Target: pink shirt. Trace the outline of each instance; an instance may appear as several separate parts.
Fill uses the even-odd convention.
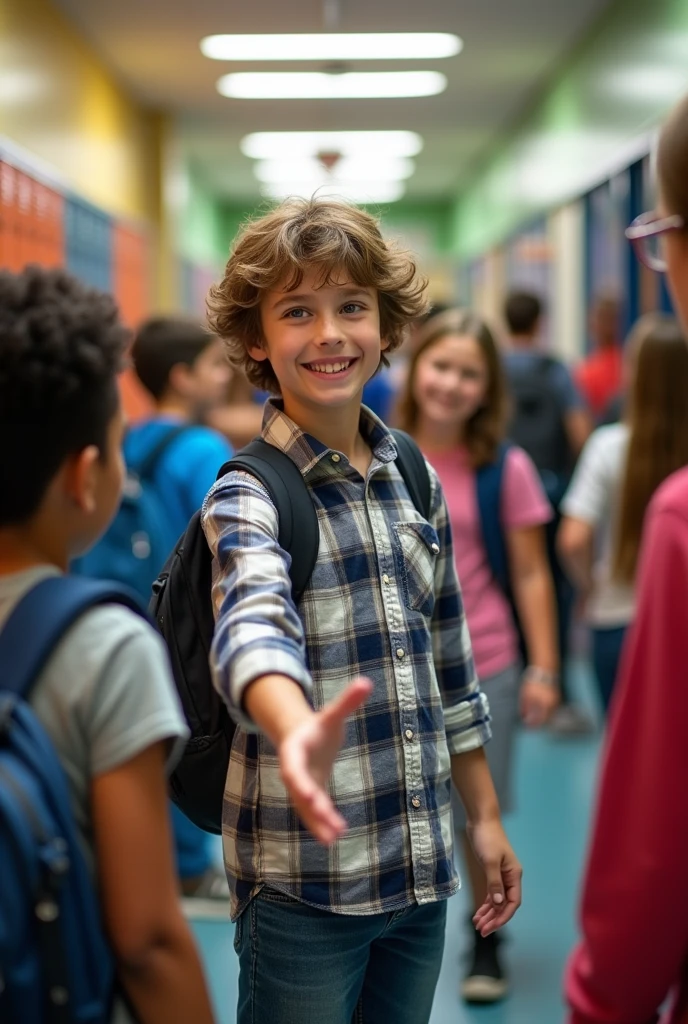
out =
[[[518,639],[509,602],[491,572],[481,530],[477,497],[476,476],[464,448],[458,447],[451,450],[426,456],[437,472],[446,498],[452,531],[456,565],[472,642],[477,674],[483,680],[508,668],[518,661]],[[507,452],[503,479],[501,521],[505,530],[540,525],[550,521],[552,512],[534,465],[528,455],[521,448],[513,447]]]

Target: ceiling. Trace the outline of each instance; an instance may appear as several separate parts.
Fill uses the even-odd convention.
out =
[[[577,4],[551,0],[253,0],[249,3],[234,0],[54,0],[127,89],[145,105],[170,112],[177,120],[179,141],[191,167],[210,191],[241,204],[259,199],[259,186],[252,173],[252,161],[240,153],[239,140],[251,130],[413,129],[421,134],[426,145],[416,159],[416,172],[407,184],[407,200],[450,199],[477,161],[545,88],[565,57],[614,0],[577,0]],[[340,32],[447,31],[460,35],[465,42],[463,53],[445,60],[357,62],[351,70],[441,70],[449,77],[448,89],[438,96],[414,99],[354,100],[232,100],[221,97],[214,87],[219,76],[231,70],[320,70],[318,63],[230,63],[207,60],[198,49],[201,37],[212,33],[319,32],[332,29]]]

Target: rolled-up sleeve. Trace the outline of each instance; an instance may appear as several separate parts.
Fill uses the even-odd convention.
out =
[[[210,492],[204,505],[202,523],[213,557],[213,601],[216,623],[210,658],[213,682],[235,721],[248,731],[256,731],[256,726],[242,709],[243,696],[249,684],[264,674],[282,674],[292,679],[309,695],[313,686],[305,662],[305,644],[302,626],[293,601],[289,574],[290,556],[279,546],[277,511],[266,490],[248,474],[236,472],[225,476]]]
[[[432,486],[431,523],[437,532],[440,550],[435,568],[435,603],[432,622],[433,652],[435,668],[443,702],[447,741],[450,754],[461,754],[484,745],[491,737],[489,709],[487,698],[480,688],[475,668],[469,632],[455,566],[451,529],[445,498],[435,471],[429,466]]]

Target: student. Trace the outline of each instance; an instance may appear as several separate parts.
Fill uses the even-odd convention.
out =
[[[141,1024],[211,1022],[213,1018],[197,953],[179,906],[169,830],[164,768],[188,732],[179,708],[161,640],[142,618],[120,605],[103,605],[84,614],[65,636],[37,682],[31,702],[64,767],[85,852],[101,895],[104,921],[115,957],[119,981]],[[115,378],[122,365],[125,335],[110,297],[85,287],[63,271],[29,268],[17,275],[0,271],[0,419],[4,436],[0,451],[0,627],[18,602],[39,581],[65,572],[70,558],[87,548],[102,533],[118,506],[123,475],[120,447],[124,428]]]
[[[618,299],[611,294],[600,294],[595,298],[589,313],[589,332],[593,350],[575,367],[575,382],[596,422],[604,415],[610,403],[616,399],[622,387],[623,367],[623,350],[620,342],[621,328],[621,311]]]
[[[686,683],[688,652],[688,469],[681,469],[660,486],[647,512],[636,587],[637,609],[622,658],[611,720],[581,904],[582,941],[571,958],[566,977],[566,994],[571,1010],[569,1024],[652,1024],[667,1000],[663,1024],[682,1024],[688,1013],[688,874],[688,802],[685,791],[688,768],[688,690]],[[657,155],[658,196],[657,209],[640,217],[628,230],[644,263],[657,272],[666,271],[669,289],[683,329],[688,331],[688,96],[678,104],[661,131]]]
[[[484,492],[497,507],[490,510],[490,520],[501,524],[510,569],[509,582],[525,637],[528,659],[525,671],[520,663],[518,634],[503,582],[496,579],[490,564],[485,533],[489,527],[481,519],[481,476],[500,461],[506,415],[506,393],[499,353],[493,335],[485,322],[469,311],[453,310],[432,318],[418,335],[409,366],[409,376],[399,406],[398,424],[412,434],[437,473],[447,500],[456,563],[479,682],[491,706],[492,740],[486,751],[502,812],[511,810],[513,743],[519,711],[527,726],[544,726],[558,702],[558,662],[553,587],[546,556],[544,527],[553,515],[534,466],[524,451],[513,445],[505,451],[500,483]],[[498,950],[498,936],[475,933],[472,962],[462,985],[462,995],[468,1002],[493,1002],[507,995],[508,983]],[[485,878],[466,834],[466,818],[460,803],[454,800],[454,828],[468,868],[474,907],[478,909],[485,899]]]
[[[424,310],[423,285],[409,256],[387,244],[370,214],[329,199],[292,200],[246,227],[235,244],[222,280],[210,293],[210,323],[254,384],[277,395],[265,408],[263,437],[293,458],[311,491],[320,526],[319,558],[298,609],[293,606],[285,553],[278,547],[276,511],[263,488],[245,473],[229,474],[208,494],[204,527],[214,556],[216,630],[211,656],[215,683],[239,725],[233,744],[224,802],[223,839],[240,967],[238,1022],[350,1024],[351,1020],[420,1024],[428,1020],[442,955],[446,900],[459,887],[451,854],[450,773],[466,806],[474,848],[488,879],[488,894],[474,921],[485,935],[508,921],[519,905],[521,871],[505,836],[482,745],[490,735],[487,703],[477,684],[455,571],[446,507],[436,475],[431,473],[431,517],[427,522],[417,513],[395,464],[397,448],[386,426],[361,405],[362,388],[401,340],[405,326]]]
[[[189,317],[161,317],[146,320],[137,331],[131,353],[134,368],[139,379],[153,400],[155,413],[127,430],[123,447],[127,467],[138,467],[167,438],[171,439],[155,463],[151,473],[151,481],[165,516],[165,528],[170,547],[184,531],[192,515],[200,508],[222,465],[231,458],[232,449],[224,437],[200,422],[224,403],[232,373],[220,341]],[[224,871],[215,863],[213,838],[193,825],[179,809],[171,805],[174,843],[182,894],[190,898],[226,900],[228,895]],[[97,547],[79,564],[79,570],[90,575],[110,575]],[[163,564],[151,566],[151,578],[144,581],[147,594]]]
[[[682,331],[672,317],[649,313],[638,322],[625,343],[631,379],[628,421],[597,429],[587,443],[562,506],[564,515],[558,539],[561,558],[585,600],[586,617],[592,631],[593,662],[603,708],[608,711],[626,630],[635,615],[635,574],[645,514],[655,489],[672,473],[688,463],[688,351]]]
[[[561,687],[562,703],[553,716],[550,725],[552,732],[563,736],[590,733],[594,725],[587,711],[572,701],[568,676],[570,631],[576,594],[558,558],[555,544],[560,517],[559,505],[570,479],[573,467],[592,429],[590,418],[565,364],[540,348],[540,330],[543,313],[542,302],[535,294],[517,290],[508,294],[504,306],[504,316],[509,334],[504,360],[512,408],[508,430],[508,436],[530,456],[539,472],[554,514],[546,528],[548,557],[556,594],[559,657],[561,668]]]

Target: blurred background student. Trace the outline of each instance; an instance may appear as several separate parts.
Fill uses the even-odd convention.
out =
[[[489,699],[493,737],[486,750],[502,813],[512,809],[513,744],[519,713],[527,727],[545,726],[559,700],[555,602],[552,581],[547,562],[544,527],[553,514],[529,455],[516,446],[504,444],[507,405],[505,384],[497,345],[487,324],[470,311],[452,310],[430,318],[417,335],[397,413],[398,425],[412,434],[440,478],[449,511],[457,570],[480,684]],[[499,954],[500,937],[496,932],[484,938],[473,929],[473,956],[461,989],[465,1001],[487,1003],[501,999],[509,992],[506,971]],[[474,910],[483,903],[486,891],[485,877],[468,841],[469,826],[461,803],[454,793],[453,806],[454,826],[468,871]],[[521,663],[518,633],[509,594],[513,599],[525,640],[526,668]]]
[[[635,578],[643,525],[648,505],[658,486],[673,472],[688,464],[688,350],[682,331],[674,318],[650,313],[637,322],[626,343],[630,382],[630,398],[627,416],[623,422],[598,428],[588,441],[562,504],[563,516],[558,542],[561,558],[584,599],[586,619],[592,634],[592,659],[602,705],[607,712],[615,681],[625,632],[635,613]]]

